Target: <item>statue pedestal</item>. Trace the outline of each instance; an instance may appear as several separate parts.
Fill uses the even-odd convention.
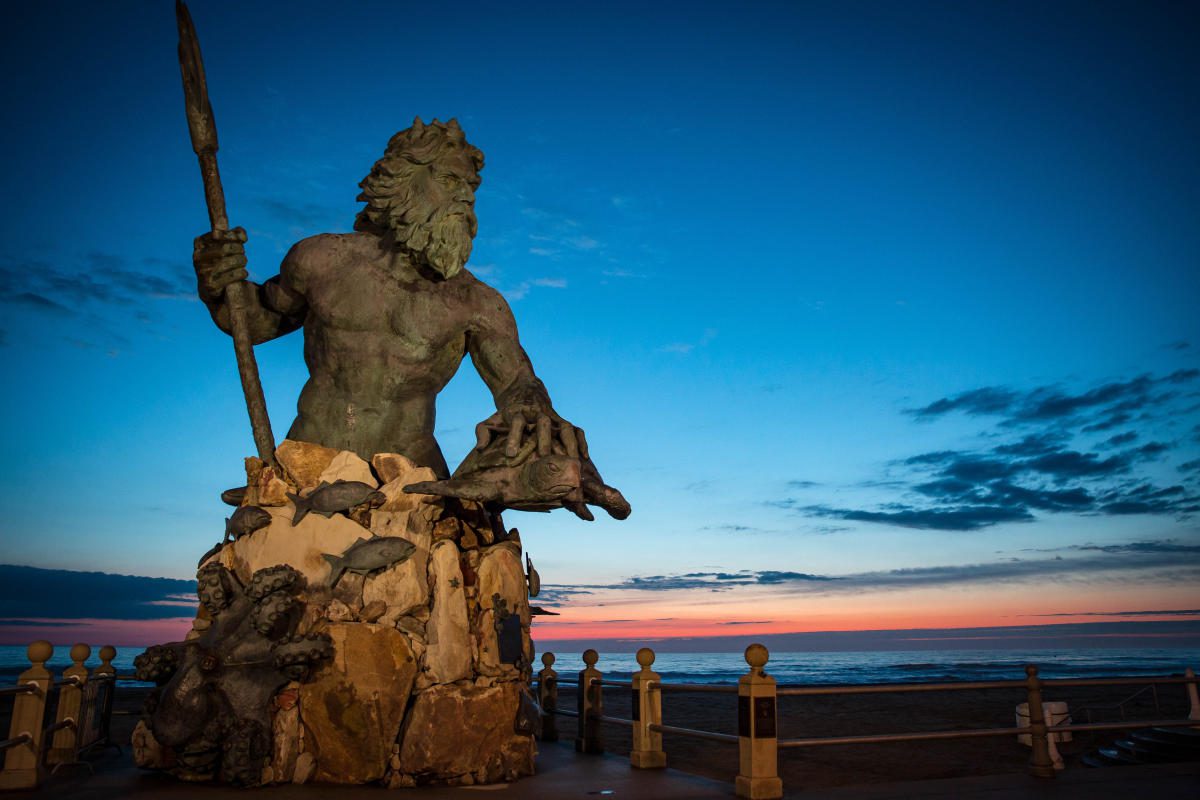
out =
[[[219,564],[245,588],[262,569],[285,564],[299,573],[289,637],[321,637],[331,648],[301,680],[269,688],[270,754],[263,761],[261,782],[383,783],[395,787],[427,783],[466,784],[510,781],[534,771],[536,711],[527,695],[533,654],[529,631],[528,584],[522,568],[520,538],[505,532],[498,516],[468,501],[402,493],[405,485],[433,478],[432,472],[396,455],[377,455],[370,466],[355,454],[287,441],[277,451],[283,474],[247,458],[248,490],[243,505],[255,505],[270,513],[269,524],[224,546],[201,565]],[[378,507],[361,506],[325,517],[311,511],[295,525],[296,497],[306,498],[318,484],[357,480],[380,489],[385,499]],[[333,565],[358,541],[394,536],[412,544],[410,555],[389,565],[348,558],[339,578]],[[202,607],[189,638],[221,650],[207,633],[221,618]],[[204,684],[184,691],[222,693],[221,677],[217,673]],[[235,715],[253,715],[254,709],[234,709]],[[153,715],[147,729],[157,734]]]

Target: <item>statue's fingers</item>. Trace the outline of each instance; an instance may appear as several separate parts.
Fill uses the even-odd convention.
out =
[[[552,434],[552,421],[548,415],[540,414],[537,418],[536,424],[537,446],[538,457],[543,457],[551,454],[553,445]]]
[[[506,457],[510,459],[515,458],[520,450],[525,426],[527,422],[523,414],[520,411],[511,413],[508,419],[509,425],[505,453]]]
[[[575,431],[578,447],[578,451],[581,459],[589,459],[589,453],[584,431],[585,430],[576,426]]]
[[[491,440],[491,429],[487,421],[483,421],[476,425],[475,430],[476,440],[475,450],[480,451],[486,448]]]
[[[573,458],[579,458],[579,453],[578,444],[575,433],[576,429],[570,423],[563,421],[560,426],[559,435],[567,456]]]

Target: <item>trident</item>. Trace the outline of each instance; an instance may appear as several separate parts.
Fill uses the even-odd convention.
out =
[[[218,139],[212,109],[209,101],[205,75],[198,39],[187,6],[180,0],[176,0],[176,14],[180,39],[178,49],[186,107],[186,113],[193,149],[198,157],[211,229],[214,233],[229,231],[224,195],[217,164]],[[275,445],[245,312],[251,301],[252,286],[245,280],[229,285],[226,291],[230,325],[238,368],[254,438],[260,458],[269,465],[275,465],[274,451]]]

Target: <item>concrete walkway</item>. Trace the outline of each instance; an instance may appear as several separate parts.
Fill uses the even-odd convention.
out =
[[[1200,763],[1070,770],[1049,781],[1021,774],[846,787],[805,792],[802,787],[784,787],[788,800],[1010,800],[1023,797],[1044,800],[1194,800],[1200,796]],[[486,786],[397,790],[395,796],[417,800],[484,800],[489,797],[546,800],[581,798],[643,800],[703,800],[734,797],[732,782],[720,782],[672,770],[633,770],[626,759],[615,756],[578,756],[569,744],[539,744],[538,774],[515,783]],[[207,784],[187,784],[163,775],[142,772],[131,765],[127,750],[124,756],[110,756],[97,763],[96,775],[88,777],[86,771],[55,777],[41,791],[5,793],[11,797],[60,798],[64,800],[119,800],[125,798],[177,800],[215,800],[219,798],[265,798],[269,800],[359,800],[389,796],[381,787],[280,786],[254,790],[239,790]]]

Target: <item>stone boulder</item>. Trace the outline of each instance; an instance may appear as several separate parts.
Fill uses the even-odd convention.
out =
[[[522,635],[522,651],[527,662],[531,656],[527,644],[530,620],[527,597],[527,584],[520,559],[513,545],[499,544],[486,549],[481,556],[478,569],[478,596],[480,611],[478,627],[480,645],[476,653],[479,673],[484,675],[516,677],[519,673],[518,667],[511,663],[502,663],[496,625],[502,615],[514,615],[520,620]],[[498,599],[503,612],[495,607]]]
[[[470,676],[473,659],[473,650],[468,619],[465,589],[457,545],[453,541],[446,539],[438,542],[432,547],[429,574],[433,600],[430,616],[425,628],[427,646],[423,666],[426,677],[434,683],[451,683]]]
[[[302,492],[318,485],[320,476],[339,452],[335,449],[316,444],[285,439],[277,448],[275,452],[276,458],[287,475]]]
[[[405,726],[399,755],[400,773],[419,783],[434,782],[493,783],[512,780],[534,772],[535,743],[532,737],[515,733],[515,724],[520,706],[521,682],[507,682],[488,687],[459,684],[434,686],[418,694]]]
[[[329,633],[333,640],[334,658],[312,682],[300,685],[300,717],[304,726],[304,751],[313,755],[316,766],[313,779],[319,782],[364,783],[383,778],[403,720],[405,710],[417,671],[417,665],[404,636],[396,628],[364,623],[330,624]]]
[[[336,454],[328,465],[319,475],[317,483],[334,483],[338,481],[355,481],[364,483],[374,488],[378,488],[379,484],[374,475],[369,464],[355,453],[348,451],[342,451]]]

